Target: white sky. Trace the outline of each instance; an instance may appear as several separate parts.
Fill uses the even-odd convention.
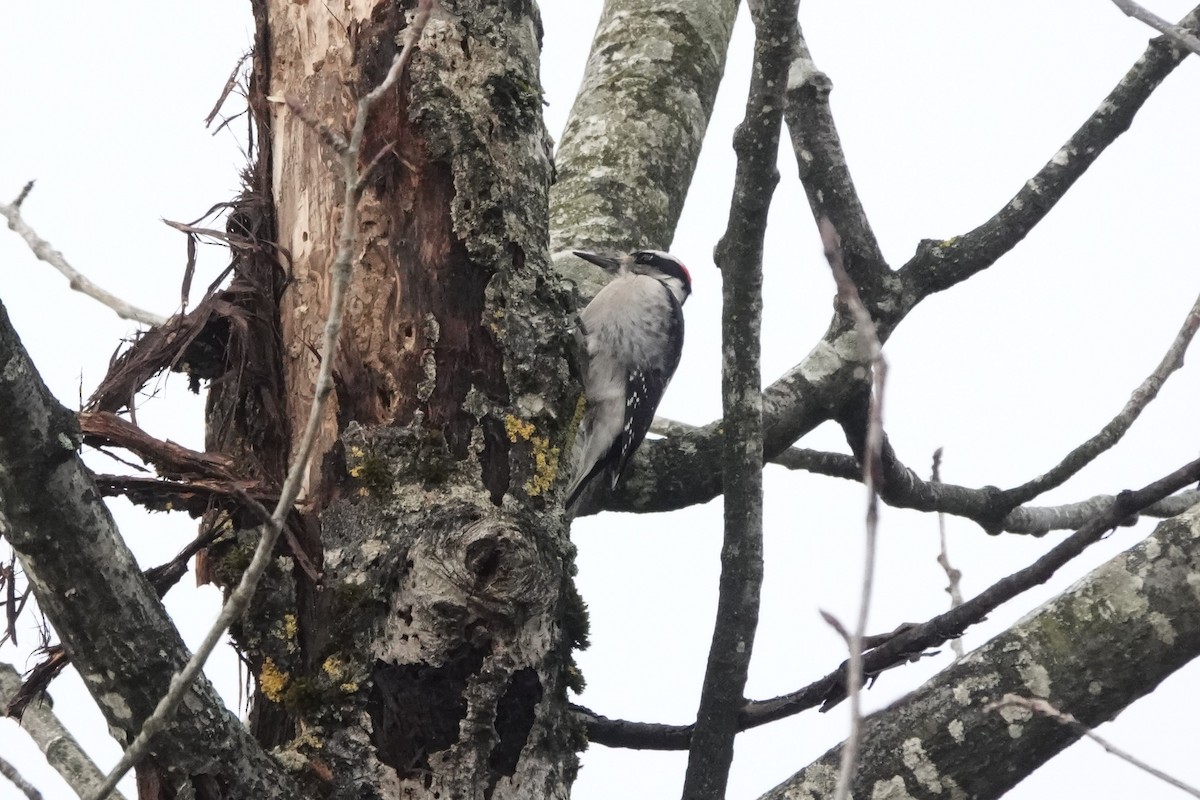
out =
[[[1196,249],[1200,68],[1192,57],[1156,92],[1134,123],[1028,239],[988,272],[921,305],[891,339],[887,429],[902,458],[924,473],[934,448],[944,445],[946,481],[1009,486],[1043,472],[1115,414],[1166,349],[1200,287]],[[240,0],[154,4],[27,3],[0,28],[4,121],[0,195],[11,200],[29,177],[38,179],[25,218],[92,279],[130,301],[165,314],[176,307],[185,239],[159,219],[191,220],[238,189],[239,137],[208,133],[201,124],[237,58],[251,43],[248,4]],[[854,176],[887,257],[898,267],[920,240],[964,233],[991,215],[1056,151],[1139,56],[1151,32],[1101,0],[865,2],[805,0],[801,18],[815,59],[834,81],[833,107]],[[608,716],[677,723],[693,720],[715,606],[720,536],[720,501],[663,517],[604,515],[577,524],[581,589],[592,610],[592,648],[579,657],[589,686],[581,702]],[[824,674],[844,658],[838,639],[816,616],[819,607],[851,620],[860,572],[862,493],[858,485],[767,469],[766,587],[749,693],[759,698],[792,690]],[[729,137],[743,113],[751,39],[742,19],[700,167],[673,247],[695,276],[684,361],[660,411],[677,419],[704,424],[719,414],[719,279],[710,253],[725,224],[733,167]],[[0,231],[0,296],[52,390],[71,407],[92,390],[129,325],[77,293],[6,231]],[[789,152],[784,151],[767,252],[764,375],[770,381],[803,357],[827,325],[832,288]],[[1198,376],[1190,366],[1175,376],[1121,445],[1045,501],[1064,502],[1141,485],[1196,456]],[[934,517],[886,510],[871,630],[924,619],[946,607]],[[1160,768],[1200,786],[1197,722],[1191,714],[1200,667],[1187,667],[1100,732]],[[812,712],[740,736],[728,797],[752,799],[842,740],[846,709]],[[1171,798],[1177,793],[1084,742],[1057,758],[1009,795],[1019,799],[1061,796]],[[544,4],[547,125],[556,136],[570,107],[601,4],[595,0]],[[686,756],[591,748],[576,786],[576,799],[678,796]],[[951,555],[970,597],[1062,538],[988,537],[971,523],[950,519]],[[972,648],[1150,530],[1146,524],[1117,532],[1050,583],[1013,602],[966,636]],[[202,405],[175,376],[138,413],[144,427],[189,446],[202,446]],[[195,531],[186,517],[146,516],[117,501],[117,519],[145,567],[170,559]],[[70,673],[51,687],[60,713],[103,766],[112,765],[118,753],[78,679]],[[50,797],[70,795],[15,724],[0,720],[0,750]],[[191,589],[187,577],[166,602],[193,644],[215,613],[216,591]],[[885,675],[867,697],[868,708],[880,708],[950,662],[944,655]],[[239,697],[236,661],[226,649],[207,670],[232,704]],[[226,263],[220,249],[204,248],[197,291]],[[34,635],[27,618],[20,652],[7,648],[0,657],[25,669]],[[826,425],[802,444],[846,451],[838,432]],[[1183,0],[1156,0],[1155,11],[1174,20],[1190,8]],[[0,780],[0,798],[17,796]]]

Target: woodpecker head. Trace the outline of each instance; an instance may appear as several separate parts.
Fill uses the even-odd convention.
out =
[[[588,251],[573,251],[575,255],[616,274],[628,273],[645,275],[661,282],[670,290],[681,306],[692,292],[690,273],[680,260],[666,252],[653,250],[635,251],[619,258],[604,257]]]

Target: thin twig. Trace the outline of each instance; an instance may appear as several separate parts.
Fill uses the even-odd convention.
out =
[[[237,84],[238,77],[241,71],[243,65],[250,57],[252,53],[248,51],[239,58],[231,72],[216,102],[204,121],[206,126],[210,126],[219,114],[222,107],[229,96]],[[222,122],[222,126],[227,123]]]
[[[42,800],[43,796],[35,787],[24,778],[16,767],[0,756],[0,773],[30,800]]]
[[[1200,296],[1197,296],[1174,339],[1159,363],[1134,391],[1122,410],[1096,434],[1072,451],[1058,464],[1043,475],[1002,493],[1003,502],[1016,507],[1051,489],[1059,487],[1101,454],[1116,445],[1150,403],[1154,400],[1169,377],[1183,366],[1185,353],[1200,327]]]
[[[988,704],[983,710],[990,712],[998,711],[1005,708],[1016,707],[1051,718],[1096,742],[1111,754],[1194,797],[1200,798],[1200,790],[1151,766],[1145,762],[1117,747],[1095,733],[1087,726],[1077,720],[1073,715],[1061,711],[1043,698],[1029,698],[1012,694],[1005,694],[1001,699]]]
[[[1132,0],[1113,0],[1114,4],[1125,14],[1144,23],[1169,37],[1177,43],[1194,53],[1200,56],[1200,39],[1181,28],[1160,17]]]
[[[345,185],[344,210],[337,254],[333,265],[329,315],[325,324],[320,363],[313,400],[307,422],[269,523],[260,528],[260,541],[249,565],[200,646],[181,672],[172,677],[169,690],[106,780],[96,799],[102,798],[148,751],[151,740],[166,724],[214,648],[229,626],[240,617],[248,606],[258,582],[271,561],[275,543],[300,491],[323,416],[324,407],[333,388],[333,357],[341,330],[343,310],[352,272],[354,247],[357,237],[358,204],[364,187],[357,166],[358,154],[371,107],[397,80],[409,61],[432,10],[432,0],[421,0],[417,13],[407,32],[405,43],[383,82],[358,102],[356,117],[346,151],[340,154]]]
[[[937,561],[947,575],[948,583],[946,591],[950,596],[952,609],[962,604],[963,600],[961,592],[961,572],[949,563],[945,513],[940,511],[937,514],[940,546]],[[941,484],[940,467],[944,448],[938,447],[933,454],[931,477],[931,483]],[[957,657],[962,657],[964,653],[964,648],[961,637],[955,637],[950,643],[952,649]]]
[[[850,733],[843,749],[835,800],[846,800],[857,764],[862,728],[862,717],[860,697],[863,680],[863,644],[872,594],[878,524],[879,486],[883,468],[882,461],[883,432],[882,413],[887,367],[874,323],[844,265],[844,254],[839,235],[829,218],[822,216],[817,223],[824,248],[837,288],[840,301],[847,306],[853,318],[864,360],[870,364],[873,376],[873,388],[868,419],[867,435],[862,460],[862,479],[868,494],[866,517],[866,537],[860,603],[855,627],[848,640],[850,654],[848,684],[850,704]]]
[[[12,205],[0,203],[0,214],[8,220],[8,227],[22,237],[36,257],[52,266],[69,279],[70,288],[89,296],[111,309],[122,318],[152,326],[164,325],[168,318],[134,306],[96,285],[68,263],[62,253],[54,249],[50,243],[40,237],[21,217],[21,206],[30,193],[34,183],[30,180],[22,189]]]

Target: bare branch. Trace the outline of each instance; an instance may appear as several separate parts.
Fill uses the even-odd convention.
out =
[[[396,56],[385,80],[358,102],[356,118],[346,150],[340,153],[345,186],[344,209],[338,251],[333,264],[329,312],[325,327],[314,397],[305,429],[296,447],[294,456],[270,522],[260,527],[260,540],[250,564],[224,605],[216,621],[183,670],[172,677],[170,689],[107,778],[99,796],[116,785],[122,776],[144,757],[154,736],[168,723],[175,709],[184,697],[192,680],[202,671],[205,662],[230,625],[242,615],[252,598],[255,587],[271,561],[274,545],[299,493],[315,443],[325,404],[333,388],[333,366],[346,296],[352,272],[354,247],[357,240],[358,205],[364,186],[358,168],[359,150],[371,108],[396,81],[407,65],[432,11],[433,0],[421,0],[416,15],[407,30],[404,47]]]
[[[1170,23],[1132,0],[1113,0],[1114,4],[1126,15],[1143,22],[1152,28],[1169,37],[1178,44],[1196,54],[1200,56],[1200,39],[1181,27]]]
[[[881,496],[888,506],[950,514],[970,519],[994,533],[1004,532],[1040,536],[1055,530],[1074,530],[1113,502],[1113,495],[1098,495],[1082,501],[1055,506],[1024,506],[1014,509],[996,523],[994,504],[1000,490],[989,487],[979,488],[922,480],[910,469],[899,462],[887,441],[885,434],[884,455],[885,478]],[[858,459],[849,454],[790,447],[769,461],[790,469],[860,482],[862,474]],[[1172,517],[1200,501],[1200,490],[1187,490],[1146,507],[1137,515],[1160,519]],[[691,443],[704,434],[705,428],[669,419],[657,419],[651,431],[676,440]],[[1138,517],[1132,517],[1121,526],[1133,524]]]
[[[947,575],[948,584],[945,591],[950,595],[952,609],[962,604],[963,600],[961,592],[961,571],[953,567],[949,561],[946,528],[945,513],[939,511],[937,515],[939,534],[939,554],[936,561]],[[939,447],[934,451],[931,474],[931,481],[936,484],[940,483],[940,466],[943,453],[943,449]],[[964,653],[963,643],[960,637],[955,637],[950,643],[956,657],[962,657]]]
[[[1121,492],[1073,534],[1030,565],[1002,579],[988,589],[959,606],[918,625],[903,626],[895,634],[865,654],[863,667],[865,676],[877,675],[885,670],[918,658],[924,651],[957,637],[970,626],[984,619],[999,606],[1030,588],[1047,581],[1064,565],[1127,518],[1200,479],[1199,459],[1138,490]],[[799,690],[768,700],[747,702],[740,715],[739,728],[744,730],[784,718],[817,706],[825,710],[845,700],[847,663],[843,663],[839,668]],[[692,726],[652,724],[610,720],[586,709],[575,709],[587,726],[589,740],[599,744],[646,749],[682,749],[688,747]]]
[[[737,169],[727,228],[714,252],[714,261],[723,274],[722,339],[722,387],[724,426],[721,456],[724,488],[724,533],[717,613],[683,787],[686,800],[721,800],[725,795],[758,620],[763,576],[762,512],[763,404],[761,381],[762,259],[768,212],[779,177],[776,166],[782,121],[782,106],[791,27],[797,15],[798,0],[751,0],[750,8],[756,31],[753,69],[744,118],[734,135]]]
[[[1152,41],[1142,56],[1080,128],[996,215],[972,231],[944,241],[923,240],[916,253],[898,273],[904,284],[902,316],[929,294],[945,290],[989,267],[1010,250],[1043,218],[1120,134],[1127,130],[1143,103],[1188,54],[1160,40]],[[1200,16],[1200,5],[1184,18],[1181,27],[1194,28]]]
[[[1145,772],[1195,797],[1200,798],[1200,790],[1193,787],[1151,766],[1107,741],[1082,724],[1072,715],[1061,711],[1043,698],[1029,698],[1013,694],[1006,694],[999,700],[988,704],[982,709],[986,712],[997,712],[1006,708],[1017,707],[1055,720],[1101,745],[1106,751]]]
[[[89,296],[111,309],[122,318],[152,326],[163,325],[168,318],[139,308],[106,291],[92,282],[68,263],[63,255],[37,234],[22,218],[20,208],[35,183],[31,180],[23,188],[12,205],[0,203],[0,214],[8,220],[8,227],[22,237],[36,257],[52,266],[69,279],[70,288]]]
[[[1002,502],[1016,507],[1051,489],[1058,487],[1101,454],[1118,443],[1150,402],[1154,400],[1170,375],[1183,366],[1185,354],[1200,325],[1200,296],[1198,296],[1188,313],[1181,328],[1157,367],[1134,391],[1122,410],[1101,431],[1067,455],[1061,462],[1046,473],[1026,483],[1002,493]]]

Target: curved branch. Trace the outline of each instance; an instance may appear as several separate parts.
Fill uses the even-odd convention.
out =
[[[885,260],[853,182],[829,103],[832,81],[817,68],[807,47],[801,27],[797,24],[793,31],[793,45],[784,112],[802,184],[815,220],[827,217],[839,234],[842,244],[844,266],[867,307],[879,307],[879,301],[895,291],[892,273]]]
[[[1188,54],[1161,37],[1152,41],[1144,53],[1082,126],[1045,165],[996,215],[972,231],[945,241],[922,240],[916,253],[899,272],[904,288],[900,317],[930,294],[945,290],[989,267],[1021,241],[1065,194],[1117,137],[1128,129],[1139,109],[1161,83]],[[1194,31],[1200,20],[1199,5],[1181,21],[1180,27]]]
[[[1118,443],[1149,403],[1155,399],[1167,379],[1184,364],[1184,356],[1200,324],[1200,296],[1198,296],[1170,347],[1155,369],[1134,391],[1123,409],[1102,430],[1068,454],[1060,463],[1041,476],[1002,493],[1000,501],[1016,507],[1062,484],[1101,454]]]
[[[51,265],[68,279],[70,288],[91,297],[112,310],[122,318],[150,326],[160,326],[167,322],[168,318],[134,306],[91,282],[86,276],[79,272],[47,241],[43,239],[26,223],[21,215],[20,208],[33,186],[33,181],[29,181],[12,204],[0,203],[0,214],[7,219],[8,227],[24,239],[29,248],[38,259]]]

